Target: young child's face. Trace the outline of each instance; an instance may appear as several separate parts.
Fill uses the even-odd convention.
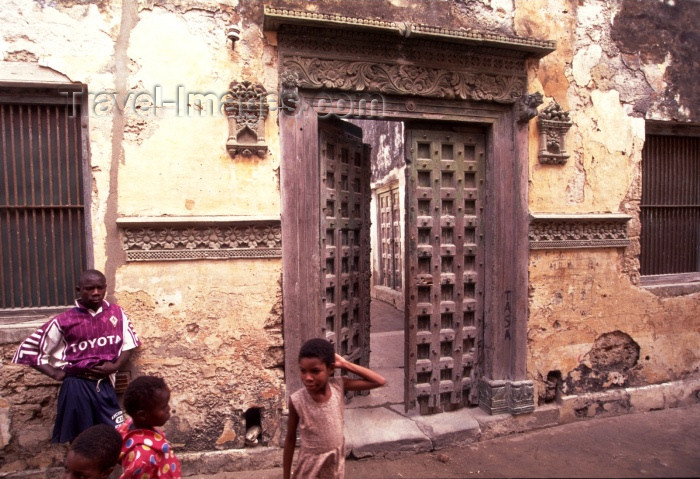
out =
[[[110,469],[106,471],[101,469],[100,468],[97,460],[87,458],[82,455],[71,450],[70,449],[66,457],[63,476],[62,479],[106,479],[112,471]]]
[[[329,378],[333,372],[333,368],[331,365],[330,367],[319,358],[313,357],[306,357],[299,360],[300,373],[302,382],[303,384],[310,393],[317,393],[324,392]]]
[[[160,389],[156,390],[153,400],[152,407],[144,412],[144,423],[154,427],[161,427],[168,421],[171,415],[169,403],[170,395],[170,390],[166,388],[167,389]]]

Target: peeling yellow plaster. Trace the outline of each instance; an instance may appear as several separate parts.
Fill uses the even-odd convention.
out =
[[[575,251],[531,251],[529,273],[532,289],[529,302],[528,335],[528,374],[533,380],[546,376],[549,371],[559,370],[564,377],[582,361],[599,335],[617,330],[627,333],[640,347],[639,366],[646,381],[673,380],[673,371],[692,370],[700,366],[700,354],[697,347],[700,342],[698,322],[700,315],[700,294],[668,298],[661,298],[631,284],[629,280],[620,270],[619,252],[615,250]]]
[[[174,97],[178,86],[182,86],[188,91],[207,91],[221,87],[224,93],[229,80],[225,78],[219,78],[219,72],[225,72],[232,69],[225,54],[225,50],[212,48],[207,39],[218,31],[223,33],[223,23],[219,24],[212,19],[196,29],[192,28],[184,16],[160,10],[158,12],[142,11],[139,16],[139,21],[129,37],[128,55],[133,63],[130,84],[150,90],[156,85],[161,85],[167,98]],[[218,82],[211,81],[218,78]],[[204,14],[209,19],[210,15]]]
[[[631,151],[635,138],[635,134],[638,129],[633,127],[634,122],[643,122],[643,119],[629,117],[624,110],[620,102],[619,92],[612,90],[607,91],[593,90],[591,96],[593,111],[587,112],[586,117],[595,121],[595,125],[589,130],[590,139],[604,145],[610,153],[620,152],[627,153]],[[583,118],[577,118],[578,124],[584,126]]]

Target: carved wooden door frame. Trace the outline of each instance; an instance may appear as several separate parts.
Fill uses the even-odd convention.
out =
[[[480,406],[492,413],[519,413],[534,410],[533,383],[526,380],[528,224],[528,123],[519,122],[519,100],[525,97],[526,59],[538,55],[516,48],[473,48],[463,44],[421,39],[398,39],[383,33],[330,30],[324,26],[302,27],[280,21],[278,33],[280,89],[283,98],[293,99],[294,111],[280,111],[283,285],[285,360],[287,394],[301,387],[295,357],[303,340],[320,335],[323,322],[321,294],[317,286],[320,282],[319,233],[319,187],[318,116],[333,114],[343,117],[454,123],[481,126],[486,134],[486,162],[485,181],[489,199],[484,210],[484,284],[485,288],[482,371],[478,386]]]

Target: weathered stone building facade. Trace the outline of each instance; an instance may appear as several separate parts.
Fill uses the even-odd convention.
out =
[[[81,176],[69,181],[83,184],[84,264],[106,272],[110,296],[125,308],[144,344],[130,364],[130,374],[161,374],[173,389],[168,436],[179,451],[191,453],[243,449],[246,426],[260,424],[263,443],[274,448],[283,436],[286,394],[297,385],[294,356],[303,338],[327,333],[356,360],[367,360],[369,317],[347,326],[344,314],[364,318],[368,305],[369,250],[379,246],[369,232],[369,169],[351,173],[364,156],[385,174],[406,160],[403,265],[407,320],[406,403],[427,413],[475,404],[493,413],[526,414],[543,404],[568,399],[577,416],[589,417],[612,407],[634,408],[623,398],[610,407],[590,394],[664,384],[681,385],[653,403],[655,408],[698,398],[700,296],[698,260],[665,276],[645,271],[645,242],[645,148],[651,136],[689,140],[685,163],[659,168],[670,188],[690,190],[689,221],[698,221],[698,107],[698,9],[693,0],[598,0],[275,1],[51,1],[9,0],[0,11],[0,97],[3,164],[20,148],[20,136],[12,137],[10,124],[27,117],[34,138],[54,138],[52,119],[76,113],[74,153],[82,163]],[[64,450],[48,446],[58,384],[28,368],[10,364],[18,343],[49,316],[50,305],[15,302],[7,292],[0,313],[0,473],[45,468],[60,463]],[[24,181],[19,168],[4,167],[3,227],[21,236],[27,223],[13,223],[12,182]],[[375,120],[402,123],[406,138],[388,138],[385,130],[367,125]],[[13,278],[9,262],[2,265],[3,292],[29,287]],[[330,112],[362,126],[343,132],[323,120]],[[700,243],[698,230],[689,227],[675,244],[679,251]],[[358,155],[346,162],[326,149],[334,141]],[[405,149],[406,158],[388,157],[377,167],[377,150]],[[345,311],[328,298],[333,294],[352,296]],[[358,259],[348,276],[340,261],[345,257]],[[343,137],[364,129],[364,141]],[[3,256],[12,238],[3,234]],[[373,143],[373,154],[357,145]]]

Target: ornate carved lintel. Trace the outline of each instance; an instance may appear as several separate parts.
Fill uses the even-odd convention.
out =
[[[467,99],[479,101],[492,101],[500,103],[514,103],[521,97],[525,88],[525,77],[520,74],[498,73],[482,71],[461,71],[444,68],[438,68],[377,61],[357,61],[337,59],[326,59],[296,55],[291,55],[283,59],[282,64],[284,71],[297,76],[301,88],[316,90],[323,89],[332,90],[374,92],[384,94],[405,95],[454,99]]]
[[[518,381],[481,379],[479,382],[479,406],[490,414],[494,415],[498,414],[509,413],[515,415],[527,413],[534,411],[534,385],[532,381]]]
[[[537,107],[543,103],[543,95],[539,92],[535,92],[535,93],[523,95],[517,104],[518,110],[518,122],[523,124],[538,115]]]
[[[570,155],[566,152],[565,137],[572,124],[569,117],[569,112],[562,110],[560,105],[556,102],[553,102],[540,112],[538,122],[540,136],[539,143],[540,141],[538,159],[541,164],[561,165],[565,164]]]
[[[250,157],[254,154],[260,157],[264,157],[268,148],[265,142],[265,121],[269,112],[269,107],[267,103],[267,91],[261,84],[248,81],[239,82],[235,81],[230,83],[229,91],[224,98],[224,106],[229,122],[229,136],[225,146],[229,154],[233,158],[239,155]]]

